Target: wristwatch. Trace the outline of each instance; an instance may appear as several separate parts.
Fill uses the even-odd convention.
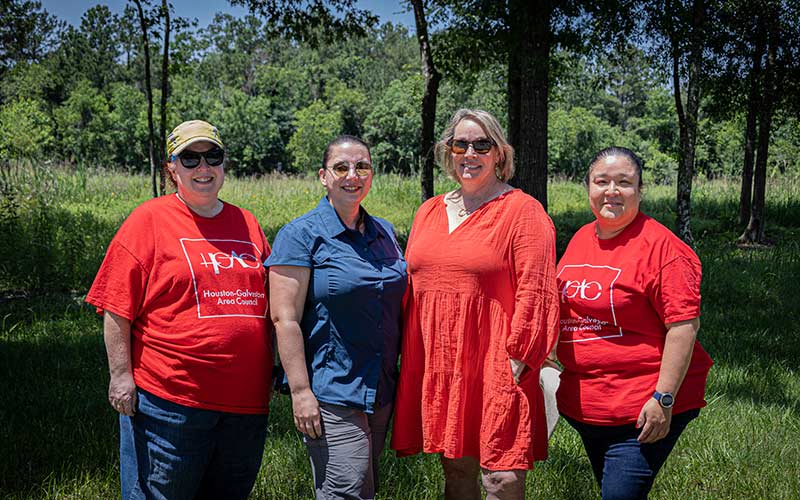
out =
[[[653,398],[657,400],[662,408],[668,409],[672,407],[674,403],[674,395],[669,392],[660,393],[662,392],[654,391]]]

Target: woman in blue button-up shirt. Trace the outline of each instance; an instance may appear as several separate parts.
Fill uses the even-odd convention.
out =
[[[360,204],[371,188],[373,173],[368,146],[359,138],[341,135],[328,145],[318,175],[327,192],[316,208],[286,225],[274,239],[273,250],[265,265],[270,267],[270,308],[277,335],[279,352],[290,385],[295,425],[304,436],[311,460],[317,498],[375,498],[378,459],[383,448],[395,392],[400,334],[401,301],[407,285],[406,265],[389,222],[369,215]]]

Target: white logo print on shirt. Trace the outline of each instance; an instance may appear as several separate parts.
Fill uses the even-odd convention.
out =
[[[180,242],[192,276],[197,307],[198,318],[241,317],[250,317],[265,318],[267,313],[267,303],[262,258],[262,253],[256,245],[250,241],[236,240],[180,238]]]
[[[562,289],[561,296],[561,303],[566,302],[567,297],[571,299],[578,296],[583,300],[588,300],[593,301],[598,299],[602,293],[602,287],[600,283],[596,281],[588,281],[584,279],[581,281],[566,281]]]
[[[230,254],[222,252],[208,252],[205,254],[201,254],[201,264],[206,267],[212,266],[216,275],[220,274],[220,270],[231,269],[236,262],[243,268],[257,268],[263,266],[255,256],[249,253],[243,253],[239,254],[233,249]]]
[[[623,331],[618,325],[614,305],[614,285],[621,273],[621,269],[608,266],[598,266],[586,264],[566,265],[559,271],[557,278],[561,284],[560,294],[561,304],[572,300],[579,309],[581,301],[592,302],[591,310],[596,310],[595,317],[590,315],[566,318],[562,318],[560,322],[561,338],[560,342],[567,343],[590,341],[623,336]]]

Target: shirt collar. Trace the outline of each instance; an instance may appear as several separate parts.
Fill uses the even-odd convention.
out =
[[[325,229],[330,237],[335,237],[347,231],[347,227],[342,222],[334,208],[327,198],[327,196],[323,196],[317,207]],[[364,236],[369,242],[381,236],[378,230],[376,222],[362,206],[360,210],[364,211],[364,215],[365,231]]]

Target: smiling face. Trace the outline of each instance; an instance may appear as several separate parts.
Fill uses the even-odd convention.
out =
[[[476,192],[492,183],[498,182],[494,169],[500,160],[498,147],[494,146],[485,154],[478,154],[471,145],[463,154],[451,153],[455,174],[460,185]],[[465,141],[471,143],[478,140],[489,139],[489,136],[478,123],[466,117],[456,125],[453,135],[453,141]]]
[[[601,239],[615,236],[631,223],[638,213],[641,196],[639,175],[636,168],[627,157],[615,155],[610,155],[600,159],[590,167],[588,190],[590,206],[597,220],[597,230]]]
[[[198,166],[190,169],[183,166],[180,159],[168,163],[168,169],[176,184],[178,193],[183,199],[190,203],[205,203],[213,199],[217,199],[220,190],[224,182],[224,163],[217,166],[209,166],[204,157]],[[211,142],[201,141],[187,146],[185,151],[205,152],[217,146]]]
[[[327,157],[326,168],[320,169],[318,173],[321,183],[326,187],[331,204],[335,207],[343,207],[355,205],[359,205],[369,192],[373,175],[371,171],[367,177],[359,177],[353,167],[360,162],[371,162],[369,151],[364,145],[353,142],[345,142],[332,146]],[[350,167],[346,176],[338,178],[330,168],[338,164],[345,164]]]

